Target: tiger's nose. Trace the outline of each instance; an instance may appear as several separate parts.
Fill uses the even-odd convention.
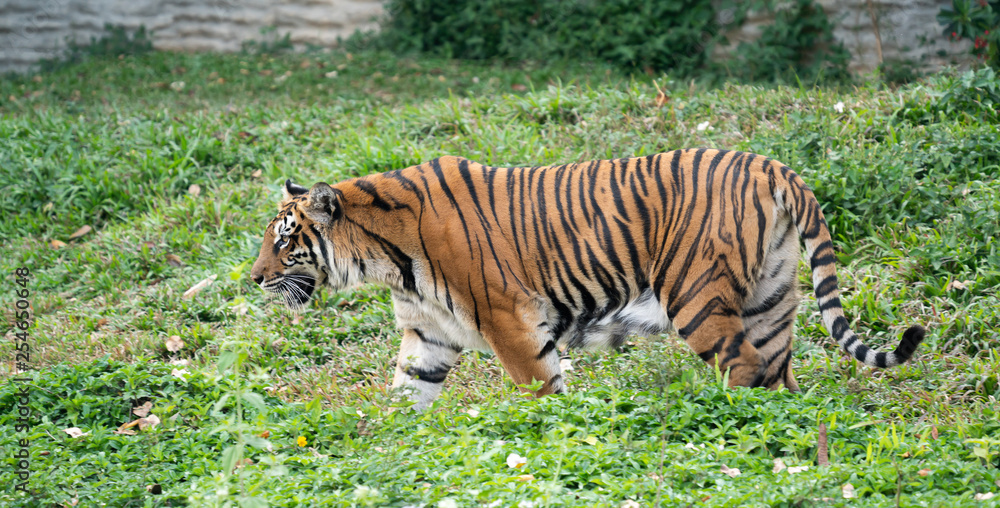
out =
[[[261,274],[257,275],[253,275],[252,277],[253,281],[259,285],[263,282],[264,278],[265,277]]]

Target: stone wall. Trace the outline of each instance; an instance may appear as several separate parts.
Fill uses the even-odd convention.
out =
[[[263,40],[261,29],[274,26],[278,35],[288,33],[292,42],[301,45],[333,46],[338,38],[347,36],[356,29],[375,28],[374,19],[383,12],[380,0],[0,0],[0,71],[23,70],[41,58],[59,56],[68,38],[83,42],[103,35],[105,23],[124,26],[130,33],[142,25],[154,32],[154,47],[163,50],[198,51],[237,51],[246,40]],[[968,50],[968,43],[951,43],[942,38],[935,14],[951,0],[881,0],[873,3],[878,18],[884,58],[908,58],[916,60],[931,68],[961,60]],[[835,35],[854,55],[851,67],[857,71],[867,71],[878,65],[877,44],[866,0],[818,0],[836,25]],[[734,42],[751,39],[773,20],[767,15],[758,15],[729,37]]]
[[[873,0],[871,12],[867,0],[817,0],[835,26],[834,35],[852,55],[850,70],[857,72],[869,72],[878,66],[878,40],[881,39],[882,54],[883,60],[900,59],[911,60],[928,69],[939,68],[944,65],[962,64],[970,60],[968,54],[970,47],[968,41],[951,42],[942,36],[943,26],[938,23],[936,17],[941,8],[951,5],[951,0]],[[741,28],[726,35],[732,45],[755,39],[767,25],[773,22],[773,16],[757,12]],[[878,37],[872,24],[872,10],[878,22]]]
[[[61,54],[67,38],[82,42],[105,35],[104,24],[123,25],[130,34],[141,25],[154,32],[153,41],[155,49],[189,51],[237,51],[244,41],[265,39],[260,30],[274,25],[278,34],[290,33],[291,42],[302,45],[334,46],[338,37],[346,37],[358,29],[375,28],[374,19],[382,13],[382,0],[0,0],[0,71],[23,70],[42,58],[50,58]]]

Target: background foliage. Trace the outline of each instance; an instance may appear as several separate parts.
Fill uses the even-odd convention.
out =
[[[390,0],[381,32],[355,37],[347,43],[350,48],[385,48],[398,53],[415,52],[451,58],[549,61],[553,59],[598,60],[627,71],[669,72],[682,77],[708,71],[726,76],[757,80],[792,79],[814,79],[824,72],[827,79],[843,79],[846,75],[847,52],[832,38],[832,27],[822,9],[812,0],[797,0],[789,5],[768,1],[747,2],[691,0],[532,1],[516,0],[465,1],[417,0]],[[711,61],[712,48],[726,43],[725,32],[741,25],[750,9],[776,11],[776,21],[757,42],[740,44],[730,65]]]

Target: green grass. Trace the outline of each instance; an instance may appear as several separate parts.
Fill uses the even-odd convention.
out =
[[[943,73],[898,89],[871,82],[845,88],[726,86],[714,89],[659,79],[670,100],[658,107],[652,77],[628,77],[600,66],[524,67],[399,59],[386,54],[202,55],[152,53],[115,60],[96,59],[51,73],[0,80],[0,272],[30,267],[33,425],[28,433],[15,432],[15,382],[0,386],[0,449],[4,506],[167,506],[269,505],[394,506],[621,506],[632,499],[640,506],[840,506],[996,506],[1000,497],[977,502],[973,495],[1000,491],[1000,251],[1000,129],[990,76]],[[842,300],[854,327],[876,346],[894,345],[903,328],[917,322],[929,329],[913,363],[883,372],[860,367],[840,353],[821,324],[805,266],[794,365],[803,394],[729,388],[676,338],[635,339],[625,353],[573,353],[568,395],[523,399],[491,355],[467,351],[446,384],[442,400],[422,415],[399,411],[388,389],[399,339],[386,290],[373,287],[320,296],[298,316],[265,298],[247,276],[285,177],[307,185],[396,168],[452,153],[490,164],[539,164],[647,154],[694,145],[749,150],[789,163],[817,191],[839,248]],[[13,456],[22,437],[32,442],[30,495],[13,492]],[[136,418],[130,410],[148,401],[163,424],[135,435],[114,434],[117,427]],[[13,322],[15,278],[9,275],[0,299],[5,324]],[[828,428],[830,466],[817,466],[818,424]],[[185,290],[212,274],[217,279],[192,299],[181,298]],[[180,352],[169,352],[163,342],[174,334],[185,342]],[[774,458],[808,470],[772,472]],[[522,468],[507,467],[511,452],[527,458]],[[95,229],[77,240],[68,237],[84,224]],[[72,426],[90,434],[74,439],[62,430]],[[721,473],[722,465],[743,471],[735,478]],[[842,498],[849,482],[859,499]],[[15,377],[7,360],[3,376]]]

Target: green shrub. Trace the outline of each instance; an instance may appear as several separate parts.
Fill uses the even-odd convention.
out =
[[[445,2],[441,1],[393,0],[387,6],[389,17],[384,25],[380,43],[396,51],[418,51],[465,59],[546,60],[552,58],[597,58],[625,68],[651,67],[660,70],[675,70],[689,72],[705,62],[705,45],[713,42],[718,31],[715,21],[715,10],[710,3],[698,0],[661,0],[650,2],[635,0],[616,0],[605,2],[577,2],[505,0]]]
[[[744,79],[767,80],[799,75],[811,78],[826,72],[827,77],[846,77],[846,65],[849,55],[832,37],[831,25],[822,8],[812,0],[800,0],[779,10],[771,0],[748,2],[711,2],[703,0],[627,0],[562,2],[558,1],[491,0],[487,1],[391,0],[387,5],[388,15],[379,34],[357,35],[347,42],[349,48],[375,47],[403,53],[418,52],[453,58],[480,60],[499,59],[508,61],[561,59],[605,62],[622,69],[650,72],[668,72],[680,75],[715,74],[720,67],[709,60],[714,45],[725,42],[724,32],[742,24],[749,10],[775,10],[776,21],[757,42],[740,45],[726,74]]]
[[[953,41],[967,38],[973,41],[971,53],[984,63],[995,68],[1000,68],[1000,21],[1000,1],[973,0],[953,0],[951,7],[942,9],[938,15],[938,22],[945,26],[944,35]]]
[[[797,0],[790,5],[776,11],[774,23],[764,30],[758,39],[749,43],[741,43],[737,48],[729,71],[734,76],[751,80],[798,77],[811,80],[821,76],[833,80],[842,80],[848,78],[847,67],[850,55],[843,45],[835,40],[832,33],[833,27],[822,8],[812,0]]]

